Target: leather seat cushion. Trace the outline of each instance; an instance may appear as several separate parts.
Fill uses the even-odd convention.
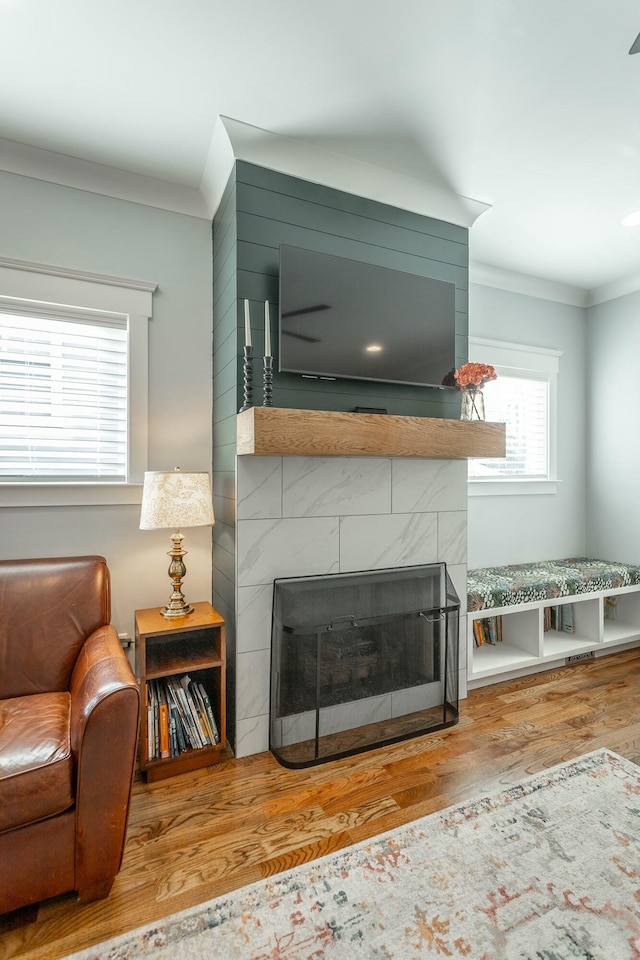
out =
[[[0,700],[0,832],[8,830],[55,815],[69,808],[74,802],[73,779],[73,759],[70,743],[70,693],[56,692]]]

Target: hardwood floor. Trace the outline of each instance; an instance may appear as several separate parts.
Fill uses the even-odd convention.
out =
[[[604,746],[640,765],[640,650],[636,649],[474,691],[461,705],[460,723],[448,730],[304,770],[287,770],[266,753],[151,784],[136,781],[123,866],[108,900],[81,906],[71,894],[0,918],[0,959],[56,960],[82,948],[402,824],[465,799],[502,788],[527,775]]]

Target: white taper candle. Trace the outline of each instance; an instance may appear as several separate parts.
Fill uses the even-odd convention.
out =
[[[245,346],[252,346],[251,336],[250,317],[249,300],[244,298],[245,331]]]
[[[271,348],[270,319],[269,300],[265,301],[265,311],[264,315],[265,321],[265,357],[272,357]]]

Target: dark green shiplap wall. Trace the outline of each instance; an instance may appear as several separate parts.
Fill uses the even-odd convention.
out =
[[[213,488],[215,523],[213,529],[213,605],[225,619],[227,651],[227,717],[228,739],[235,749],[235,690],[236,668],[235,617],[235,573],[236,503],[235,480],[236,442],[235,422],[237,410],[237,344],[236,323],[237,299],[237,227],[235,170],[228,183],[213,224]]]
[[[279,245],[283,243],[456,283],[456,344],[457,366],[467,359],[468,311],[468,229],[436,220],[240,161],[236,162],[237,258],[239,307],[237,335],[239,359],[244,339],[242,299],[251,300],[252,334],[255,356],[262,357],[264,340],[264,300],[270,300],[273,350],[277,352]],[[456,391],[348,380],[316,382],[297,375],[277,373],[278,357],[274,357],[273,406],[348,411],[357,406],[385,407],[390,414],[456,418],[459,414],[459,396]],[[254,403],[262,404],[261,359],[255,362]],[[242,375],[240,358],[237,373],[237,409],[242,405]]]
[[[456,365],[467,360],[468,338],[468,229],[283,174],[242,161],[237,161],[213,222],[213,372],[213,472],[215,523],[213,531],[214,604],[227,622],[227,707],[229,740],[235,749],[235,702],[236,656],[235,630],[236,494],[235,490],[236,414],[243,402],[242,349],[244,342],[244,298],[250,299],[255,362],[254,371],[254,403],[262,404],[262,357],[264,340],[264,300],[271,301],[272,347],[277,351],[279,244],[284,243],[456,283]],[[459,395],[456,391],[356,381],[316,382],[296,375],[277,373],[277,355],[274,359],[274,407],[347,411],[357,406],[385,407],[390,414],[452,418],[459,417]]]

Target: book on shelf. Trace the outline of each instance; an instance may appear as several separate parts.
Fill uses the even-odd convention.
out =
[[[147,715],[147,760],[154,760],[156,748],[155,737],[156,722],[155,719],[156,708],[155,697],[155,689],[153,680],[145,684],[145,695]]]
[[[178,755],[187,749],[187,743],[183,726],[178,709],[172,698],[169,705],[170,715],[170,723],[172,750],[172,756]]]
[[[198,714],[200,725],[206,736],[207,743],[211,745],[215,744],[215,739],[212,727],[209,720],[205,706],[203,693],[200,685],[192,682],[192,692],[194,701]]]
[[[495,645],[502,642],[503,638],[503,618],[501,615],[493,616],[473,620],[473,627],[474,641],[476,648],[486,644]]]
[[[164,684],[158,682],[159,703],[158,712],[158,721],[160,748],[160,757],[164,759],[171,756],[170,734],[169,723],[169,711],[166,688]]]
[[[201,682],[194,682],[187,674],[180,677],[169,677],[146,681],[144,694],[147,714],[147,761],[176,757],[185,751],[220,744],[219,731],[206,689]]]
[[[183,682],[183,678],[168,678],[167,682],[181,726],[184,749],[198,749],[206,745],[206,741],[202,734],[186,687]]]
[[[204,687],[200,682],[196,685],[200,692],[204,706],[206,717],[207,717],[213,740],[216,744],[220,744],[220,737],[218,728],[208,695]]]
[[[561,630],[565,632],[572,633],[574,632],[573,604],[563,604],[561,610]]]
[[[543,610],[543,628],[545,632],[552,631],[574,633],[574,627],[573,604],[569,603],[546,606]]]

